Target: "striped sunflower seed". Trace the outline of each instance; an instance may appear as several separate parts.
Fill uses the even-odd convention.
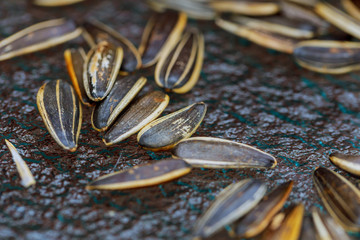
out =
[[[280,211],[289,196],[292,189],[293,183],[291,180],[282,184],[276,188],[271,192],[264,197],[255,208],[248,213],[245,217],[236,222],[235,234],[239,237],[250,238],[255,236],[262,232],[269,224],[274,216]]]
[[[77,49],[67,49],[64,53],[65,62],[67,67],[68,73],[69,73],[72,84],[79,98],[84,105],[91,106],[93,105],[93,102],[89,99],[87,95],[84,87],[83,74],[83,69],[86,56],[86,54],[83,48],[79,48]]]
[[[169,103],[169,96],[162,92],[158,91],[154,91],[147,94],[142,97],[135,102],[131,104],[127,110],[122,114],[119,117],[116,121],[106,133],[103,139],[104,143],[108,146],[119,142],[127,138],[141,130],[144,126],[152,121],[158,117],[163,111]]]
[[[195,137],[180,141],[174,148],[172,151],[173,157],[177,157],[185,160],[194,167],[213,168],[273,168],[277,162],[273,156],[248,145],[218,138],[206,137]]]
[[[152,122],[147,125],[138,133],[137,140],[139,144],[146,149],[150,149],[153,151],[166,150],[171,148],[183,139],[189,138],[197,129],[202,121],[205,115],[207,107],[203,102],[199,103],[196,103],[165,116],[158,119]]]
[[[14,147],[12,143],[5,139],[5,142],[10,151],[17,168],[17,172],[18,171],[21,178],[21,184],[25,187],[27,188],[36,183],[34,178],[31,172],[26,163],[22,158],[15,147]]]
[[[325,207],[332,217],[342,225],[342,227],[348,231],[360,231],[360,190],[356,188],[353,184],[339,174],[332,171],[323,167],[319,167],[314,171],[313,178],[317,191]]]
[[[250,1],[228,0],[214,0],[209,3],[212,8],[217,12],[227,12],[234,13],[251,16],[262,16],[273,15],[279,12],[279,6],[278,4],[274,2],[264,1]]]
[[[352,17],[358,20],[360,20],[360,2],[357,0],[341,0],[341,3],[345,11],[349,13]]]
[[[42,85],[37,94],[37,105],[41,116],[49,132],[56,142],[62,147],[72,152],[76,151],[78,138],[80,133],[82,118],[82,113],[81,104],[77,97],[73,88],[70,84],[62,80],[57,80],[46,83]]]
[[[135,75],[130,75],[117,80],[114,84],[110,92],[106,98],[94,107],[91,118],[92,125],[95,130],[99,131],[103,131],[107,130],[117,117],[133,99],[138,93],[146,83],[146,78]]]
[[[317,240],[316,235],[316,230],[311,216],[307,215],[308,216],[304,216],[302,224],[300,237],[299,240]]]
[[[360,69],[360,43],[354,42],[333,41],[317,40],[312,40],[308,41],[303,41],[296,45],[294,52],[294,57],[297,63],[303,67],[317,72],[335,74],[341,74],[353,71]]]
[[[116,47],[106,41],[103,41],[99,43],[88,52],[84,65],[84,70],[83,74],[84,84],[85,89],[88,96],[92,101],[100,101],[104,99],[108,94],[112,88],[119,71],[122,62],[123,56],[123,51],[121,47]]]
[[[351,239],[347,234],[343,228],[331,217],[327,214],[320,212],[318,208],[313,207],[312,212],[312,216],[314,224],[316,228],[316,233],[317,239],[326,240],[349,240]]]
[[[267,229],[263,232],[261,239],[272,240],[297,240],[300,235],[304,212],[304,205],[300,203],[289,207],[285,212],[278,213],[273,219],[271,223]]]
[[[35,5],[45,7],[57,7],[69,5],[75,4],[81,2],[85,0],[34,0],[33,3]]]
[[[70,20],[60,19],[56,19],[35,24],[16,33],[0,41],[0,61],[6,60],[14,57],[46,49],[63,43],[73,39],[79,36],[82,32],[81,28],[77,28],[74,22]]]
[[[227,31],[241,37],[253,42],[264,47],[274,49],[278,51],[287,53],[291,54],[292,53],[297,42],[295,39],[287,37],[261,30],[252,29],[236,23],[221,18],[217,18],[215,22],[218,26]]]
[[[186,25],[187,21],[187,17],[185,13],[178,13],[171,11],[167,11],[163,13],[157,13],[151,17],[146,26],[143,32],[141,43],[139,47],[139,52],[142,57],[142,61],[143,67],[148,67],[156,63],[161,55],[165,52],[174,47],[181,35]]]
[[[167,160],[162,160],[155,163],[138,166],[133,167],[129,169],[105,175],[97,179],[86,186],[87,190],[99,189],[104,190],[121,190],[139,188],[152,186],[164,183],[165,182],[171,181],[189,173],[191,170],[191,166],[184,161],[179,159],[165,159]]]
[[[172,51],[166,52],[160,57],[155,69],[155,79],[158,86],[164,88],[168,91],[172,91],[178,93],[185,93],[191,90],[198,81],[203,62],[204,50],[204,37],[196,29],[185,33]]]
[[[256,206],[263,197],[266,192],[266,187],[264,183],[258,180],[252,179],[246,179],[236,183],[231,184],[222,191],[211,205],[195,224],[194,233],[198,238],[205,238],[214,234],[224,227],[225,225],[230,224],[247,213]]]
[[[90,20],[85,22],[82,26],[84,30],[83,32],[83,36],[92,49],[98,43],[103,41],[107,41],[113,45],[117,47],[122,47],[124,56],[123,61],[120,68],[120,72],[124,75],[127,73],[132,72],[141,67],[141,57],[136,47],[129,40],[113,29],[106,25],[96,20]]]
[[[330,161],[338,167],[346,171],[355,175],[360,176],[360,156],[356,155],[347,155],[339,153],[332,153],[329,157]]]

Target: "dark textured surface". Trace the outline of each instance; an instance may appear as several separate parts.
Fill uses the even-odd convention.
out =
[[[219,192],[230,183],[249,177],[265,180],[269,188],[288,180],[294,180],[294,188],[286,204],[302,201],[308,212],[312,205],[322,206],[313,186],[311,173],[318,166],[324,166],[337,171],[356,183],[357,179],[334,167],[328,159],[329,153],[335,151],[358,154],[360,147],[360,97],[360,75],[356,73],[335,76],[312,73],[297,66],[291,56],[264,49],[218,29],[212,22],[189,21],[194,26],[198,26],[205,34],[205,59],[200,81],[192,91],[184,95],[170,94],[170,103],[164,114],[172,112],[195,102],[204,101],[208,106],[208,111],[202,124],[194,136],[220,137],[252,145],[274,155],[278,160],[278,166],[269,170],[215,170],[195,169],[189,174],[175,181],[151,188],[125,191],[85,191],[86,184],[101,175],[136,165],[153,161],[169,156],[169,152],[156,153],[141,149],[136,142],[136,135],[114,146],[106,148],[101,140],[100,134],[91,128],[89,108],[84,107],[84,118],[77,152],[70,153],[60,148],[47,132],[36,107],[36,94],[40,86],[46,81],[60,78],[69,79],[63,57],[64,49],[78,45],[81,41],[75,41],[47,50],[5,61],[0,63],[0,142],[0,239],[72,239],[77,238],[96,239],[189,239],[195,222]],[[92,16],[116,29],[138,46],[142,30],[151,12],[142,2],[92,1],[58,9],[49,9],[32,6],[24,0],[0,1],[0,36],[3,38],[36,22],[63,16],[79,19],[85,16]],[[8,138],[17,148],[27,162],[37,181],[35,188],[23,189],[17,171],[3,140]],[[150,69],[148,73],[149,82],[142,93],[156,88]],[[224,230],[213,238],[222,239],[227,236]]]

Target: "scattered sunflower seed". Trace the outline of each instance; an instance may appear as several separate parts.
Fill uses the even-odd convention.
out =
[[[214,0],[209,3],[212,8],[217,12],[227,12],[240,14],[244,15],[255,16],[262,16],[273,15],[279,12],[279,6],[278,4],[274,2],[264,1],[249,1],[229,0]]]
[[[93,105],[93,102],[89,99],[87,95],[84,87],[83,74],[83,69],[86,56],[86,54],[83,48],[80,48],[76,49],[68,49],[64,52],[64,56],[68,72],[69,73],[72,84],[79,98],[84,105],[91,106]]]
[[[155,78],[157,85],[169,91],[172,91],[178,93],[185,93],[191,90],[198,81],[203,62],[204,50],[204,36],[195,30],[185,33],[172,51],[166,52],[160,57],[155,69]]]
[[[347,155],[339,153],[332,153],[329,157],[330,161],[338,167],[346,171],[355,175],[360,176],[360,156],[352,155]]]
[[[235,234],[239,237],[250,238],[255,236],[262,232],[266,228],[278,211],[280,211],[289,196],[292,189],[293,183],[291,180],[282,184],[276,188],[262,199],[257,206],[241,219],[235,223]]]
[[[307,215],[309,216],[304,216],[302,224],[300,237],[299,240],[318,240],[316,237],[316,230],[311,216]]]
[[[60,19],[56,19],[35,24],[16,33],[0,41],[0,61],[6,60],[14,57],[46,49],[63,43],[73,39],[79,36],[82,32],[81,28],[77,28],[74,22],[70,20]]]
[[[263,197],[266,192],[266,187],[264,183],[258,180],[252,179],[246,179],[239,182],[231,184],[223,190],[220,193],[207,211],[197,220],[194,230],[195,236],[199,238],[205,238],[210,236],[218,231],[226,225],[230,224],[247,213],[256,206]]]
[[[49,132],[56,142],[62,147],[72,152],[76,151],[78,138],[80,133],[82,118],[82,113],[81,104],[77,97],[73,88],[70,84],[62,80],[58,80],[54,81],[51,81],[42,85],[37,94],[37,105],[41,116]]]
[[[95,130],[99,131],[103,131],[107,130],[117,117],[133,99],[143,87],[147,81],[146,78],[135,75],[131,75],[119,79],[115,82],[112,88],[107,97],[93,108],[91,119],[92,125]]]
[[[360,231],[360,190],[350,182],[342,176],[335,172],[325,168],[319,167],[314,171],[313,178],[317,191],[325,207],[332,217],[337,221],[348,231]]]
[[[116,47],[105,40],[99,43],[88,52],[84,65],[84,70],[83,74],[84,84],[85,89],[88,96],[92,101],[100,101],[104,99],[109,93],[112,88],[117,76],[122,62],[123,56],[123,51],[121,47]]]
[[[142,97],[135,102],[131,104],[127,110],[122,114],[119,117],[111,127],[106,133],[103,139],[104,143],[108,146],[114,144],[123,140],[136,133],[141,130],[144,126],[152,121],[158,117],[163,111],[169,103],[169,96],[162,92],[158,91],[154,91],[147,94]]]
[[[121,190],[139,188],[152,186],[164,183],[165,182],[171,181],[189,173],[191,170],[191,166],[184,161],[180,159],[165,159],[167,160],[162,160],[155,163],[138,166],[133,167],[129,169],[105,175],[97,179],[86,186],[87,190],[99,189],[104,190]]]
[[[168,51],[174,47],[181,35],[186,25],[187,21],[187,17],[185,13],[179,13],[171,11],[167,11],[163,13],[157,13],[151,17],[146,26],[143,32],[141,43],[139,48],[139,52],[142,57],[142,61],[143,67],[147,67],[151,66],[156,63],[164,51]]]
[[[21,184],[25,187],[27,188],[36,183],[34,178],[31,172],[26,163],[22,158],[15,147],[14,147],[12,143],[5,139],[5,142],[10,151],[17,168],[17,172],[18,171],[21,178]]]
[[[341,74],[353,71],[360,69],[360,43],[354,42],[333,41],[317,40],[311,40],[309,41],[303,41],[296,45],[294,52],[294,57],[297,63],[303,67],[317,72],[326,73],[337,74]]]
[[[87,21],[82,25],[84,30],[83,33],[84,38],[92,49],[98,43],[103,41],[107,41],[113,45],[117,47],[122,47],[124,56],[123,61],[120,68],[120,73],[126,74],[124,73],[132,72],[141,67],[141,57],[136,47],[129,40],[113,29],[106,25],[96,20],[92,19],[92,20]]]
[[[357,19],[358,20],[360,20],[360,2],[357,0],[341,0],[342,5],[344,9],[345,10],[353,17]]]
[[[194,167],[213,168],[273,168],[277,162],[273,156],[248,145],[235,142],[223,139],[210,137],[195,137],[180,141],[174,148],[172,151],[173,156],[183,159]]]
[[[78,3],[83,1],[85,0],[34,0],[33,3],[35,5],[41,6],[44,7],[56,7],[70,5]]]
[[[196,103],[165,116],[158,119],[152,122],[147,125],[138,133],[137,140],[140,145],[145,148],[153,151],[166,150],[171,148],[183,139],[189,138],[197,129],[202,121],[205,115],[207,107],[206,107],[205,103],[201,102],[200,103]]]

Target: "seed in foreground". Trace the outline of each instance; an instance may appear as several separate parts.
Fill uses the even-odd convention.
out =
[[[227,224],[230,224],[247,213],[258,204],[266,192],[266,187],[264,183],[258,180],[252,179],[246,179],[239,182],[231,184],[220,193],[210,207],[200,218],[196,223],[194,230],[195,237],[205,238],[210,236],[218,231]]]
[[[360,231],[360,190],[355,187],[352,183],[339,174],[323,167],[320,167],[315,170],[313,174],[313,178],[315,185],[317,191],[325,207],[330,214],[336,221],[340,223],[345,230],[350,231]]]
[[[311,216],[309,215],[305,215],[307,216],[304,216],[301,229],[301,233],[299,239],[300,240],[317,240],[316,235],[316,230]]]
[[[162,92],[158,91],[154,91],[147,94],[142,97],[135,102],[131,104],[127,110],[122,114],[119,117],[111,127],[106,133],[103,139],[104,143],[108,146],[114,144],[123,140],[136,133],[141,130],[144,126],[152,121],[158,117],[163,111],[169,103],[169,96]]]
[[[275,158],[271,155],[248,145],[235,142],[223,139],[210,137],[195,137],[180,141],[174,148],[172,151],[173,156],[183,159],[194,167],[213,168],[272,168],[276,166],[277,162]]]
[[[25,187],[27,188],[28,187],[35,184],[35,180],[31,172],[26,163],[22,158],[15,147],[14,147],[12,143],[5,139],[5,142],[11,153],[14,161],[16,165],[18,171],[21,178],[21,184]]]
[[[83,69],[84,63],[86,56],[85,52],[83,48],[79,48],[77,49],[67,49],[64,53],[65,62],[67,67],[68,73],[69,73],[72,84],[78,96],[83,104],[88,106],[92,106],[93,102],[89,99],[84,88],[83,73]]]
[[[158,86],[177,93],[185,93],[191,90],[197,82],[199,78],[201,69],[203,63],[204,47],[204,37],[196,29],[185,33],[172,51],[166,52],[160,57],[155,69],[155,79]]]
[[[123,51],[121,47],[116,47],[106,41],[102,41],[92,48],[87,55],[84,65],[84,70],[83,74],[84,86],[87,94],[89,98],[93,101],[100,101],[104,99],[108,94],[113,86],[114,83],[119,72],[123,57]]]
[[[177,144],[181,140],[188,138],[196,131],[203,119],[205,115],[206,111],[206,107],[205,103],[201,102],[200,103],[196,103],[165,116],[158,119],[152,122],[147,125],[138,133],[137,140],[139,144],[146,149],[150,149],[154,151],[162,150],[166,150],[171,148]]]
[[[276,188],[271,192],[264,197],[254,209],[249,212],[246,216],[235,223],[236,227],[235,232],[238,237],[250,238],[255,236],[262,232],[268,225],[277,212],[280,211],[289,196],[292,189],[293,183],[291,180],[282,184]]]
[[[356,155],[347,155],[339,153],[332,153],[329,157],[330,161],[338,167],[342,169],[355,175],[360,176],[360,156]]]
[[[41,116],[44,122],[46,127],[51,135],[58,144],[65,149],[74,152],[77,147],[77,143],[80,132],[82,119],[82,111],[80,102],[77,97],[74,90],[70,84],[62,80],[58,80],[54,81],[51,81],[42,85],[37,94],[37,105]]]
[[[77,37],[81,34],[82,30],[80,28],[76,28],[76,26],[74,22],[70,20],[60,19],[56,19],[35,24],[16,33],[0,41],[0,61],[12,58],[18,56],[42,50],[58,45],[73,39]]]
[[[117,117],[133,99],[136,96],[146,83],[147,79],[141,76],[134,75],[130,75],[119,79],[115,82],[108,96],[102,101],[93,108],[91,119],[92,125],[95,130],[99,131],[103,131],[107,130]]]
[[[146,187],[157,185],[166,182],[171,181],[189,173],[191,170],[191,166],[184,161],[180,159],[165,159],[152,164],[148,164],[134,167],[126,170],[113,173],[105,175],[97,179],[89,184],[86,188],[88,190],[98,189],[105,190],[121,190]]]

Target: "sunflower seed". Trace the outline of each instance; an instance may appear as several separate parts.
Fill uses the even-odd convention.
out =
[[[218,138],[206,137],[195,137],[180,141],[174,148],[172,151],[173,156],[183,159],[194,167],[213,168],[251,168],[249,167],[258,168],[273,168],[277,164],[276,160],[273,156],[248,145]]]
[[[74,152],[77,147],[77,143],[80,131],[82,119],[82,111],[80,102],[77,97],[74,90],[70,84],[62,80],[56,80],[44,84],[39,90],[37,94],[37,105],[41,116],[44,122],[46,127],[51,135],[58,144],[65,149]]]
[[[360,22],[339,9],[330,4],[326,2],[320,2],[318,3],[317,3],[314,9],[316,13],[317,13],[326,20],[332,24],[339,28],[343,31],[359,39],[360,39]]]
[[[206,111],[206,104],[202,103],[196,103],[165,116],[154,121],[145,126],[138,134],[137,138],[139,145],[140,145],[147,149],[151,149],[153,151],[166,150],[171,148],[183,139],[189,138],[197,129],[202,121],[205,115]]]
[[[331,218],[328,214],[322,213],[320,212],[318,208],[313,207],[312,211],[312,215],[315,227],[316,227],[316,234],[318,239],[325,240],[350,240],[350,238],[342,227]]]
[[[231,184],[220,193],[210,207],[200,218],[196,223],[194,230],[195,236],[202,238],[208,237],[220,230],[224,226],[231,223],[244,215],[257,205],[266,192],[266,187],[264,183],[258,180],[252,179],[246,179],[236,183]]]
[[[106,190],[120,190],[138,188],[147,187],[156,185],[161,184],[165,182],[171,181],[189,173],[191,171],[191,167],[184,161],[180,159],[165,159],[167,160],[162,160],[155,163],[138,166],[133,167],[129,169],[105,175],[97,179],[86,186],[87,190],[99,189]]]
[[[342,169],[355,175],[360,176],[360,156],[352,155],[347,155],[339,153],[332,153],[329,157],[330,161],[338,167]]]
[[[342,5],[344,9],[345,10],[353,17],[357,19],[358,20],[360,20],[360,2],[357,0],[341,0]]]
[[[98,43],[103,41],[107,41],[113,45],[117,47],[122,47],[124,56],[122,64],[121,63],[120,73],[132,72],[140,68],[141,64],[141,57],[138,51],[134,45],[129,40],[113,29],[106,25],[96,20],[92,20],[86,21],[83,25],[84,30],[83,35],[85,39],[92,48]]]
[[[81,34],[82,31],[81,28],[76,28],[74,22],[70,20],[60,19],[56,19],[35,24],[16,33],[7,38],[0,41],[0,61],[12,58],[18,56],[42,50],[61,44],[77,37]]]
[[[123,57],[123,51],[121,47],[116,47],[106,41],[102,41],[89,51],[86,58],[84,65],[84,70],[83,74],[84,84],[85,89],[88,96],[92,101],[101,101],[107,96],[111,89],[113,85],[118,74]]]
[[[217,18],[215,22],[218,26],[227,31],[241,37],[260,45],[269,48],[274,49],[278,51],[287,53],[291,54],[297,41],[292,38],[289,38],[265,31],[252,29],[236,23],[221,18]]]
[[[220,12],[227,12],[240,14],[244,15],[255,16],[264,16],[271,15],[275,14],[279,12],[279,6],[278,4],[274,2],[258,1],[249,1],[229,0],[214,0],[209,3],[210,5],[215,11]]]
[[[337,74],[341,74],[353,71],[360,69],[360,43],[353,42],[333,41],[313,40],[301,42],[295,47],[294,54],[295,59],[297,63],[303,67],[317,72],[326,73]]]
[[[246,238],[250,238],[255,236],[262,232],[268,225],[274,216],[279,211],[280,211],[289,196],[292,189],[293,184],[292,180],[282,184],[276,188],[271,192],[264,197],[257,206],[241,219],[235,223],[236,227],[235,231],[237,236]]]
[[[27,188],[36,183],[34,178],[31,172],[26,163],[22,158],[15,147],[14,147],[12,143],[5,139],[5,142],[10,151],[17,168],[17,172],[18,171],[21,178],[21,184],[25,187]]]
[[[138,93],[146,83],[146,78],[135,75],[130,75],[117,80],[114,84],[110,92],[106,98],[94,107],[91,118],[92,125],[95,130],[100,131],[104,131],[108,129],[110,125],[114,122],[117,116],[119,115]]]
[[[314,224],[311,216],[304,216],[302,224],[300,237],[299,240],[317,240],[316,236],[316,232]]]
[[[163,111],[169,103],[169,96],[159,91],[155,91],[147,94],[129,106],[129,107],[116,121],[112,126],[106,133],[103,140],[106,145],[111,145],[121,141],[136,133],[141,130],[144,126],[152,121],[158,117]]]
[[[187,17],[185,13],[178,13],[169,11],[162,13],[157,13],[151,17],[146,26],[143,33],[140,46],[139,48],[139,52],[142,57],[143,67],[148,67],[156,63],[164,51],[169,51],[169,49],[172,49],[180,37],[186,25]]]
[[[70,76],[72,83],[73,86],[78,96],[83,104],[88,106],[92,106],[93,102],[89,99],[84,88],[83,73],[83,68],[86,56],[85,52],[83,48],[80,48],[76,49],[68,49],[64,52],[64,56],[68,72]]]
[[[314,7],[319,0],[285,0],[291,2],[292,2],[306,6],[310,7]]]
[[[360,231],[360,191],[351,183],[343,177],[337,173],[328,169],[320,167],[314,171],[313,178],[317,191],[325,207],[332,217],[342,225],[346,230],[351,231]]]
[[[34,0],[33,3],[35,5],[41,6],[44,7],[56,7],[69,5],[78,3],[83,1],[85,0]]]
[[[300,234],[303,217],[304,211],[304,205],[300,203],[290,207],[284,212],[277,214],[273,219],[273,220],[269,226],[264,232],[261,239],[272,240],[296,240],[299,238]]]

